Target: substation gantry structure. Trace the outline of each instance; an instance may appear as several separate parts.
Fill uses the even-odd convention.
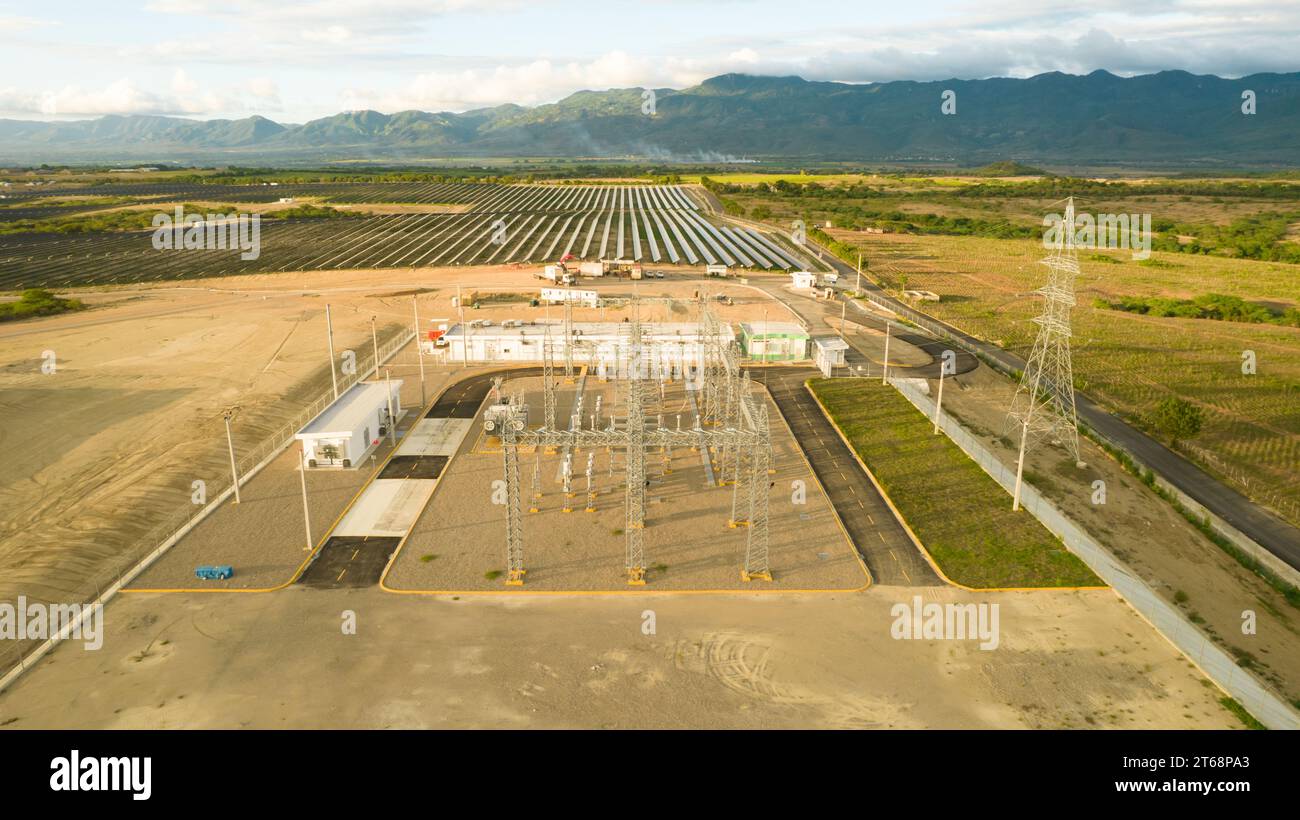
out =
[[[621,419],[610,407],[607,425],[595,413],[584,419],[581,409],[562,426],[555,418],[556,369],[548,335],[543,348],[544,416],[541,428],[530,428],[522,416],[506,421],[501,432],[506,499],[506,585],[523,585],[526,572],[520,473],[520,448],[528,447],[569,453],[601,447],[624,451],[625,491],[625,567],[629,586],[645,585],[647,568],[644,543],[647,479],[646,454],[653,447],[666,454],[684,448],[706,453],[715,485],[732,487],[732,511],[727,527],[747,527],[746,555],[741,575],[744,581],[770,580],[768,498],[774,466],[767,403],[752,390],[747,374],[742,374],[734,341],[723,339],[722,326],[710,310],[707,298],[698,299],[698,319],[701,332],[692,367],[681,350],[674,361],[668,343],[647,342],[639,316],[639,299],[633,297],[631,317],[620,340],[614,379],[623,386]],[[692,427],[664,426],[662,416],[647,412],[658,385],[672,375],[674,362],[697,409]],[[585,377],[598,358],[594,347],[586,350],[588,367],[576,386],[581,396]],[[574,337],[565,339],[566,366],[573,359]]]

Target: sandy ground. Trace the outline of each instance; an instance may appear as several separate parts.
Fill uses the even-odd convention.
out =
[[[229,595],[139,593],[119,596],[106,608],[107,640],[98,653],[64,644],[0,697],[0,725],[17,726],[1093,726],[1217,727],[1235,725],[1217,696],[1160,636],[1108,592],[1007,594],[974,598],[1003,605],[1001,648],[985,653],[969,642],[891,640],[889,606],[910,599],[912,590],[874,588],[865,593],[777,596],[665,595],[627,598],[392,595],[381,591],[290,588],[279,592]],[[336,349],[361,349],[369,343],[369,318],[405,325],[414,291],[425,321],[454,316],[447,300],[456,283],[533,293],[541,283],[523,269],[465,269],[252,276],[151,288],[118,288],[81,294],[95,311],[0,327],[0,436],[8,457],[0,497],[0,595],[78,600],[92,580],[130,557],[146,527],[190,503],[190,481],[202,477],[218,485],[227,470],[220,410],[237,403],[236,442],[259,441],[327,388],[323,302],[335,305]],[[760,318],[762,297],[739,285],[668,279],[634,289],[685,297],[702,288],[733,291],[738,305],[718,309],[724,319]],[[295,543],[300,519],[291,470],[266,473],[268,512],[281,495],[286,524],[271,531]],[[643,311],[644,319],[690,319],[665,304]],[[358,613],[359,634],[342,635],[338,626],[344,609]],[[55,350],[60,367],[52,376],[39,372],[43,350]],[[415,359],[406,355],[393,369],[414,385]],[[967,592],[924,590],[927,600],[966,600]],[[642,634],[642,612],[657,614],[657,635]],[[632,292],[627,281],[599,285],[613,294]],[[1193,607],[1211,604],[1189,585]],[[783,308],[768,303],[772,320],[788,318]]]
[[[1080,470],[1062,449],[1046,445],[1028,453],[1025,470],[1029,480],[1163,595],[1190,615],[1204,620],[1200,627],[1230,649],[1241,665],[1251,669],[1294,703],[1300,696],[1300,612],[1281,595],[1198,532],[1166,502],[1126,472],[1097,445],[1081,437],[1082,460],[1089,466]],[[951,380],[945,389],[944,406],[1008,465],[1014,468],[1018,441],[1002,436],[1005,412],[1014,392],[1014,384],[985,367]],[[1243,613],[1248,610],[1257,615],[1257,633],[1242,634]],[[1094,480],[1105,481],[1106,504],[1092,504]]]
[[[914,590],[893,588],[830,595],[469,598],[400,596],[369,590],[318,590],[295,587],[282,592],[244,595],[127,595],[108,608],[105,646],[97,652],[68,643],[0,696],[0,726],[15,728],[407,727],[663,728],[1052,728],[1056,727],[1229,728],[1241,725],[1215,701],[1222,695],[1110,592],[998,593],[972,599],[1000,605],[1001,643],[989,652],[970,641],[909,641],[890,638],[891,605],[910,601]],[[971,594],[944,588],[925,591],[926,602],[967,601]],[[346,612],[356,615],[356,635],[342,634]],[[642,633],[653,612],[654,635]]]
[[[210,497],[230,483],[222,411],[233,404],[239,407],[233,423],[237,458],[247,454],[330,387],[322,300],[318,297],[249,295],[176,288],[157,291],[91,296],[95,310],[37,321],[8,324],[0,329],[0,439],[7,455],[0,492],[0,600],[19,595],[57,601],[78,600],[97,582],[155,545],[141,543],[157,525],[192,510],[192,482],[205,481]],[[409,314],[409,303],[355,294],[333,298],[336,351],[370,349],[370,316],[378,312],[380,332],[397,329]],[[413,351],[393,364],[394,376],[411,378],[415,372]],[[43,352],[55,354],[57,369],[52,375],[41,372]]]
[[[768,400],[777,473],[769,477],[769,557],[774,582],[742,581],[748,529],[728,527],[735,488],[710,485],[701,451],[675,450],[669,474],[664,474],[663,454],[653,448],[646,456],[647,489],[644,546],[648,589],[857,589],[869,582],[830,505],[776,409]],[[511,591],[626,590],[623,452],[594,451],[592,488],[596,493],[594,514],[586,512],[586,469],[589,450],[574,454],[571,510],[566,514],[561,472],[562,453],[531,452],[520,455],[521,493],[526,510],[533,498],[533,476],[536,471],[543,495],[537,513],[524,516],[526,585]],[[503,478],[503,460],[498,443],[482,435],[479,422],[446,473],[384,582],[396,590],[502,590],[503,581],[486,574],[505,570],[505,528],[503,508],[493,502],[493,482]],[[652,418],[664,410],[664,426],[675,427],[677,411],[688,428],[693,418],[679,382],[667,387],[664,404],[654,403],[647,413]],[[614,384],[587,379],[584,411],[591,412],[599,395],[605,419],[614,403]],[[521,390],[531,409],[543,406],[540,377],[507,381],[506,394]],[[577,390],[562,385],[557,398],[557,419],[569,416]],[[712,454],[716,479],[722,466],[721,453]],[[803,481],[804,493],[795,504],[795,481]],[[748,508],[743,496],[741,518]],[[533,411],[534,425],[542,414]]]
[[[241,489],[241,504],[225,503],[163,555],[129,585],[128,589],[265,589],[289,582],[306,557],[306,532],[302,516],[298,447],[292,445]],[[392,449],[387,438],[372,451],[364,464],[355,469],[327,468],[307,471],[308,497],[313,543],[319,545],[359,491],[373,478]],[[400,399],[405,412],[397,426],[398,442],[421,416],[419,375],[403,380]],[[206,564],[232,565],[235,575],[225,581],[197,580],[194,568]],[[426,395],[429,403],[453,374],[445,368],[426,367]]]

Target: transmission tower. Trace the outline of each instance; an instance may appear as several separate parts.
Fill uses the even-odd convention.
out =
[[[1012,509],[1019,509],[1025,454],[1035,441],[1045,435],[1062,444],[1079,464],[1079,456],[1076,405],[1073,385],[1071,351],[1071,312],[1076,303],[1074,285],[1080,272],[1075,243],[1075,211],[1072,197],[1067,200],[1065,212],[1052,252],[1042,262],[1048,269],[1048,281],[1037,292],[1043,296],[1043,311],[1033,320],[1040,327],[1008,415],[1008,427],[1013,421],[1022,429]]]

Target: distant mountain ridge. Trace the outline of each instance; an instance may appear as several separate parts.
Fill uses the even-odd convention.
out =
[[[731,74],[714,77],[686,90],[654,89],[654,117],[643,113],[648,95],[641,88],[577,92],[555,103],[528,108],[510,104],[460,113],[351,111],[297,125],[283,125],[263,117],[202,121],[160,116],[108,116],[92,120],[57,122],[0,120],[0,162],[123,161],[146,159],[249,164],[265,160],[402,159],[449,157],[639,157],[660,161],[723,161],[740,157],[859,161],[955,161],[970,165],[1009,159],[1039,164],[1129,164],[1207,166],[1300,166],[1300,72],[1230,79],[1172,71],[1126,78],[1100,71],[1081,76],[1052,72],[1028,78],[853,84]],[[1255,93],[1257,114],[1242,114],[1242,92]],[[955,92],[956,114],[941,112],[942,93]]]

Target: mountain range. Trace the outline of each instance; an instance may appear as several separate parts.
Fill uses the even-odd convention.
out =
[[[577,92],[553,104],[525,107],[510,104],[459,113],[350,111],[300,124],[280,124],[264,117],[201,121],[165,116],[107,116],[92,120],[45,122],[0,119],[0,163],[168,161],[241,164],[354,160],[407,161],[462,157],[636,158],[660,162],[726,162],[740,159],[871,162],[953,162],[969,166],[997,160],[1015,160],[1049,166],[1300,167],[1300,73],[1258,74],[1234,80],[1173,70],[1127,78],[1099,70],[1082,76],[1055,72],[1024,78],[854,84],[732,74],[714,77],[688,89],[653,89],[653,115],[648,114],[650,93],[640,88]],[[1256,114],[1243,114],[1243,92],[1253,92]],[[955,114],[941,111],[946,96],[955,103]]]

